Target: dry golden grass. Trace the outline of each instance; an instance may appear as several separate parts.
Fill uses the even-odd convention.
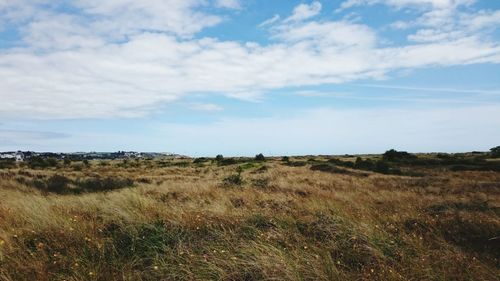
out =
[[[500,274],[500,172],[454,172],[436,169],[420,169],[424,177],[408,177],[353,171],[349,175],[310,170],[310,166],[290,167],[277,160],[244,165],[241,184],[226,180],[229,175],[236,175],[238,165],[218,166],[209,162],[197,165],[166,166],[154,161],[141,161],[125,167],[116,161],[104,166],[96,162],[80,170],[69,167],[34,170],[23,167],[0,170],[0,281],[23,280],[496,280]],[[67,192],[63,194],[48,193],[33,187],[34,180],[47,181],[55,174],[66,176],[72,182],[68,186],[72,191],[82,179],[116,177],[133,180],[135,185],[106,192]]]

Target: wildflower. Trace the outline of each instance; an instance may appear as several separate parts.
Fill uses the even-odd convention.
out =
[[[1,239],[0,240],[0,246],[3,246],[5,243],[5,241]]]
[[[152,267],[155,269],[153,270],[158,270],[160,268],[157,266]]]

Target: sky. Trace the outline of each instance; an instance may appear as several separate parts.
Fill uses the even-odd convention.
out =
[[[500,144],[500,0],[320,0],[316,1],[268,0],[0,0],[0,151],[23,150],[64,152],[119,150],[169,152],[195,156],[232,155],[283,155],[380,153],[391,148],[413,152],[457,152],[488,149]]]

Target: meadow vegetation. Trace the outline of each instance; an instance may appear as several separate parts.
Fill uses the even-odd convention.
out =
[[[500,162],[493,150],[489,153],[443,154],[409,154],[391,150],[382,155],[347,156],[264,157],[261,153],[253,158],[229,158],[219,155],[215,158],[90,161],[85,162],[36,159],[24,163],[0,162],[0,280],[349,280],[498,280],[500,272]]]

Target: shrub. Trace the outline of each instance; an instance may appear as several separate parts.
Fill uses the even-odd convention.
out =
[[[71,166],[74,171],[82,171],[84,167],[83,164],[79,163],[77,163]]]
[[[47,158],[46,161],[47,165],[50,167],[57,167],[58,163],[58,160],[54,158],[50,157],[51,158]]]
[[[255,160],[258,161],[264,161],[266,160],[263,154],[261,152],[259,155],[258,153],[255,157]]]
[[[500,146],[496,146],[498,147],[491,148],[490,151],[490,156],[494,158],[500,158]]]
[[[290,162],[290,158],[287,156],[283,156],[285,157],[282,157],[281,161],[287,163],[288,163]]]
[[[405,151],[397,151],[393,149],[386,151],[383,155],[383,159],[387,161],[394,161],[411,160],[416,159],[416,156],[409,153]]]
[[[350,168],[354,168],[354,162],[348,161],[343,161],[339,159],[335,158],[331,158],[333,159],[329,159],[328,162],[336,165],[339,166]]]
[[[37,156],[30,158],[28,162],[28,166],[32,169],[34,169],[41,168],[41,169],[49,167],[48,163],[41,157]]]
[[[10,168],[15,167],[15,161],[12,159],[5,159],[0,160],[0,169],[6,169]]]
[[[223,186],[227,186],[225,187],[232,186],[241,186],[244,182],[243,178],[241,175],[241,170],[237,170],[239,171],[235,174],[233,174],[223,179]]]
[[[252,180],[252,185],[257,188],[265,189],[269,187],[270,179],[268,178],[257,178]]]
[[[71,180],[66,177],[62,175],[58,174],[54,175],[48,179],[46,187],[47,187],[47,191],[60,194],[64,193],[68,190],[68,186],[71,181]]]
[[[387,162],[383,160],[378,160],[380,161],[375,162],[374,171],[379,173],[388,174],[390,171],[390,167]]]
[[[284,163],[288,166],[295,167],[300,167],[308,165],[306,161],[291,161],[289,162]]]
[[[358,169],[367,170],[372,170],[374,169],[374,165],[373,161],[369,159],[365,160],[364,161],[361,157],[357,157],[356,161],[354,165],[354,168]]]
[[[110,177],[103,178],[97,177],[93,177],[95,178],[91,178],[79,179],[75,184],[82,190],[86,192],[100,192],[114,190],[133,186],[134,182],[133,180],[128,178]]]
[[[232,158],[225,158],[227,159],[223,159],[219,161],[218,160],[218,165],[224,166],[237,164],[239,162],[236,159]]]
[[[215,159],[217,162],[221,162],[223,159],[224,161],[224,159],[223,155],[219,154],[220,155],[217,155]]]
[[[194,159],[193,163],[196,164],[201,164],[207,162],[208,160],[207,158],[201,157],[202,158],[198,158]]]
[[[345,174],[350,174],[352,173],[348,171],[340,168],[337,168],[336,166],[329,164],[314,164],[316,165],[312,165],[310,169],[314,171],[319,171],[332,173]]]

